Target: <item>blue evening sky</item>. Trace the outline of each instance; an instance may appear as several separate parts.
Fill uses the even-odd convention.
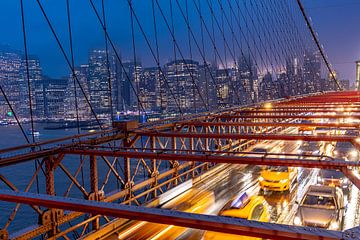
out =
[[[360,6],[360,0],[303,0],[304,5],[324,46],[335,69],[339,71],[340,77],[355,80],[355,60],[360,58],[360,16],[359,12]],[[45,74],[56,77],[67,75],[69,71],[62,55],[55,42],[35,0],[24,0],[29,53],[39,55]],[[73,38],[76,64],[87,63],[89,48],[104,48],[104,37],[97,19],[89,4],[89,0],[70,0],[71,5],[73,28]],[[112,38],[119,48],[124,59],[132,58],[131,32],[129,10],[126,0],[105,0],[108,28]],[[23,49],[19,0],[0,0],[0,17],[1,27],[0,44],[10,44],[13,48],[21,50]],[[67,52],[69,48],[65,0],[41,0],[43,5],[57,32]],[[151,17],[147,15],[151,14],[151,0],[134,0],[135,8],[138,15],[144,26],[144,30],[149,33],[150,43],[154,45]],[[172,48],[170,36],[164,33],[166,28],[164,21],[159,21],[160,58],[162,63],[166,62],[172,55]],[[136,51],[138,56],[142,59],[144,65],[155,65],[150,52],[137,26],[135,26]],[[175,25],[177,37],[182,47],[187,45],[187,32],[181,18],[175,18]],[[164,6],[164,11],[169,19],[169,14],[168,0],[161,1]],[[190,20],[196,17],[193,9],[190,13]],[[99,10],[101,1],[94,0]],[[179,15],[179,11],[175,10],[175,15]],[[156,16],[160,18],[159,11]]]

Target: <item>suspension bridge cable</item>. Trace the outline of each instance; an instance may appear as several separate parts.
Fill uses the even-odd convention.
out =
[[[211,41],[214,46],[214,49],[217,54],[219,59],[222,66],[226,66],[216,46],[213,39],[212,38],[209,30],[202,16],[201,19],[203,21],[205,29],[208,34]],[[230,86],[232,89],[236,94],[235,94],[238,100],[238,103],[240,103],[240,98],[237,91],[234,87],[232,83]],[[194,5],[196,10],[199,15],[200,13],[199,7],[195,1],[196,0],[193,0]],[[222,33],[224,36],[224,34],[221,30],[221,28],[216,18],[214,18],[217,26]],[[228,69],[224,69],[227,76],[230,76]],[[226,46],[230,49],[225,38],[223,37]],[[211,11],[211,15],[214,15],[214,13],[215,12]]]
[[[75,69],[74,53],[73,48],[72,28],[71,23],[71,21],[70,0],[66,0],[66,7],[68,26],[69,39],[70,55],[72,68]],[[72,76],[74,91],[75,109],[76,113],[77,133],[80,134],[80,126],[79,115],[78,104],[77,87],[76,80],[73,74],[77,75],[76,74],[75,70],[71,75]],[[81,166],[81,174],[82,184],[84,187],[84,175],[83,166]],[[80,163],[82,162],[82,158],[83,158],[80,154],[79,157]]]
[[[25,63],[26,73],[28,88],[29,105],[30,111],[31,127],[32,143],[35,143],[34,127],[33,112],[32,103],[30,75],[28,54],[27,43],[26,33],[25,20],[24,9],[23,0],[20,0],[21,16],[22,28],[23,36],[23,40],[25,56]],[[39,183],[39,179],[37,174],[36,176],[36,189],[38,194],[40,190]],[[38,167],[39,162],[37,158],[34,162],[34,169],[36,170]],[[33,87],[36,88],[36,87],[37,86]]]
[[[28,88],[29,108],[30,112],[31,128],[32,141],[33,143],[35,142],[34,127],[33,113],[32,98],[31,84],[30,80],[29,61],[28,57],[27,40],[26,31],[25,20],[24,9],[23,0],[20,0],[21,15],[22,29],[23,37],[23,41],[25,57],[25,67],[27,82]]]
[[[145,112],[146,112],[142,102],[141,101],[138,94],[137,93],[129,75],[126,71],[125,67],[122,62],[119,54],[115,47],[115,46],[109,35],[107,30],[101,18],[99,13],[94,4],[92,0],[89,0],[89,2],[98,20],[98,21],[102,28],[107,39],[110,44],[111,47],[115,54],[115,56],[117,59],[125,75],[126,79],[129,83],[132,90],[140,103],[141,109]]]
[[[111,119],[111,123],[112,123],[114,119],[113,106],[112,87],[112,81],[111,83],[112,77],[110,69],[109,53],[108,46],[108,41],[106,35],[104,34],[105,47],[106,59],[106,64],[108,79],[108,85],[109,99],[110,111]],[[103,23],[105,30],[107,27],[106,20],[105,7],[104,0],[102,0],[101,3],[102,13],[103,19]]]
[[[179,46],[173,33],[171,30],[170,24],[169,23],[165,16],[165,15],[158,1],[159,0],[156,0],[156,4],[167,28],[170,33],[172,38],[173,38],[176,48],[178,51],[183,61],[185,61],[185,59],[180,47]],[[204,100],[199,88],[196,83],[192,72],[187,64],[184,64],[184,65],[186,69],[189,73],[192,81],[195,86],[200,98],[200,99],[204,105],[207,111],[209,109]]]
[[[151,0],[152,8],[152,14],[153,26],[155,42],[156,49],[155,47],[156,53],[156,57],[158,63],[160,58],[159,53],[159,48],[157,32],[157,24],[155,12],[155,7],[154,0]],[[158,76],[159,80],[158,90],[160,95],[160,111],[163,113],[165,110],[165,105],[164,100],[166,96],[164,94],[163,89],[164,79],[160,76]],[[161,64],[158,64],[158,69],[160,65]]]
[[[40,0],[36,0],[41,11],[53,35],[64,57],[66,62],[77,82],[83,94],[85,99],[91,110],[91,111],[95,118],[101,130],[103,130],[103,128],[87,96],[76,74],[75,75],[75,70],[72,66],[70,61],[58,36],[57,35],[55,30],[52,24],[45,11],[45,10],[40,2]]]
[[[194,41],[195,45],[197,48],[204,62],[206,62],[205,56],[204,55],[201,50],[201,47],[200,47],[198,42],[197,41],[193,31],[189,23],[186,19],[186,18],[185,14],[178,1],[179,0],[176,0],[176,2],[183,18],[187,26],[189,27],[191,35]],[[206,63],[206,68],[207,68],[210,74],[212,80],[216,87],[217,91],[220,97],[220,92],[215,79],[208,65]],[[202,19],[202,15],[200,15],[201,20]]]
[[[161,75],[167,86],[170,93],[174,99],[176,105],[179,110],[180,114],[184,113],[183,112],[172,90],[169,85],[168,81],[160,65],[160,61],[158,57],[159,56],[158,51],[158,46],[157,49],[157,53],[155,53],[145,32],[141,25],[139,20],[131,5],[128,6],[130,6],[130,10],[133,12],[135,20],[136,21],[138,26],[139,26],[140,32],[141,32],[150,51],[156,63]],[[128,3],[129,5],[129,2]]]
[[[72,68],[75,69],[74,56],[73,48],[72,31],[71,22],[70,9],[70,5],[69,0],[66,0],[66,9],[67,13],[68,29],[69,37],[70,55]],[[73,74],[76,74],[75,71],[72,74],[72,78],[73,82],[74,92],[75,108],[76,114],[77,130],[78,134],[80,134],[80,130],[79,115],[78,106],[77,89],[76,82],[75,78]]]
[[[192,47],[191,40],[190,31],[188,25],[187,27],[187,36],[189,51],[189,56],[192,63],[193,61]],[[195,111],[197,114],[197,101],[195,95],[196,97],[196,89],[193,83],[192,90],[193,98]],[[188,0],[185,0],[185,3],[186,17],[189,22],[189,11]],[[210,110],[210,107],[208,101],[207,102],[208,97],[207,95],[205,100],[204,98],[204,100]],[[199,79],[199,75],[197,79],[198,81]],[[199,80],[198,82],[200,83]]]
[[[3,88],[0,83],[0,90],[5,100],[17,123],[26,141],[26,142],[30,144],[30,141],[28,137],[27,136],[26,132],[25,132],[23,127],[19,120],[19,119],[14,109]]]
[[[130,24],[131,30],[132,48],[133,53],[134,69],[134,81],[136,85],[136,90],[138,95],[140,93],[139,88],[139,79],[137,67],[136,50],[135,38],[134,27],[133,14],[131,10],[130,11]],[[139,101],[137,101],[138,109],[138,117],[140,121],[140,112]],[[132,7],[132,0],[130,0],[130,7]]]
[[[339,82],[334,73],[334,71],[331,67],[329,62],[326,56],[315,33],[315,32],[312,27],[307,16],[304,8],[300,0],[297,0],[297,2],[303,16],[307,26],[314,40],[319,51],[325,63],[331,77],[337,86],[340,91],[343,90]]]

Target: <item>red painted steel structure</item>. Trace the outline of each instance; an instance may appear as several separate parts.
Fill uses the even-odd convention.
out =
[[[103,202],[118,202],[133,205],[143,205],[182,182],[200,175],[208,171],[218,163],[295,166],[341,169],[356,186],[360,186],[358,176],[355,170],[360,165],[356,162],[346,162],[322,157],[300,156],[289,154],[285,157],[266,155],[237,156],[256,143],[266,140],[337,141],[348,141],[358,147],[357,138],[352,136],[338,135],[308,135],[287,133],[287,130],[295,131],[300,127],[326,127],[340,129],[358,129],[359,123],[347,123],[342,120],[360,118],[359,111],[360,94],[356,92],[333,92],[329,93],[287,99],[272,103],[271,108],[263,109],[263,104],[243,108],[236,108],[214,113],[206,113],[150,123],[131,128],[124,123],[122,127],[96,133],[75,136],[35,144],[0,150],[0,168],[14,167],[20,164],[32,164],[35,160],[38,164],[32,175],[26,176],[30,179],[23,192],[32,192],[37,179],[44,179],[44,193],[50,196],[63,195],[66,199],[70,194],[81,199]],[[17,204],[11,213],[5,226],[0,226],[0,239],[6,239],[9,235],[8,229],[14,220],[21,203],[31,204],[35,214],[39,215],[39,224],[23,231],[10,234],[15,239],[25,239],[43,235],[57,239],[58,236],[67,237],[60,232],[78,231],[84,234],[88,229],[97,230],[102,220],[109,221],[109,216],[103,216],[108,212],[87,211],[92,214],[89,219],[83,220],[84,212],[66,212],[60,209],[75,210],[75,205],[59,201],[56,206],[40,201],[41,195],[31,201],[16,199]],[[0,174],[0,180],[13,191],[19,191],[7,174]],[[317,118],[338,119],[339,123],[300,122],[303,119],[319,119]],[[338,108],[348,109],[351,115],[338,112],[334,115],[322,114],[331,111],[334,105]],[[267,238],[276,237],[283,233],[280,227],[270,233],[259,235]],[[58,192],[58,184],[69,186],[64,193]],[[69,231],[63,230],[69,222],[76,222]],[[182,226],[197,227],[193,224],[173,222]],[[254,228],[240,233],[252,236]],[[87,176],[80,178],[85,167],[89,170]],[[306,111],[306,107],[325,110],[323,111]],[[308,236],[319,237],[316,231],[310,231]],[[292,234],[296,234],[295,228],[289,227]],[[3,200],[11,200],[3,195]],[[150,220],[141,217],[137,220]],[[286,111],[278,110],[286,107]],[[332,103],[326,103],[330,98]],[[55,176],[63,176],[61,179]],[[40,205],[48,207],[44,209]]]

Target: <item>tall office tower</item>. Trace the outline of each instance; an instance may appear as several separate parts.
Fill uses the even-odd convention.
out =
[[[299,58],[288,58],[286,61],[286,77],[283,87],[284,85],[284,92],[289,96],[293,96],[302,94],[304,89],[303,83],[302,72],[299,62]]]
[[[31,103],[32,107],[33,117],[40,119],[45,116],[44,93],[42,71],[39,59],[35,56],[29,56],[27,62],[23,56],[21,67],[21,75],[19,88],[21,89],[20,96],[20,111],[24,117],[30,117],[30,106],[28,86],[28,78],[29,76],[30,83]],[[26,66],[28,65],[29,75],[28,77]]]
[[[305,93],[309,93],[321,91],[321,62],[319,54],[317,51],[309,51],[309,50],[305,52],[303,67],[303,81],[305,85]]]
[[[167,111],[168,103],[168,95],[167,91],[166,78],[164,71],[160,71],[162,72],[159,72],[158,80],[159,80],[156,85],[156,109],[161,113],[163,113]]]
[[[202,95],[205,101],[209,108],[209,110],[213,109],[217,109],[218,104],[217,97],[217,88],[219,87],[216,81],[216,68],[213,64],[205,63],[203,65],[199,65],[199,87]]]
[[[258,77],[256,68],[250,56],[248,55],[246,56],[244,55],[239,58],[238,63],[238,70],[239,80],[235,86],[235,88],[241,91],[242,103],[245,104],[249,103],[256,102],[258,97],[257,88],[257,79]]]
[[[169,62],[165,66],[166,77],[168,84],[167,88],[168,104],[168,110],[178,112],[180,107],[183,112],[194,112],[203,107],[203,102],[200,103],[200,95],[194,83],[194,81],[197,85],[199,78],[199,63],[195,61],[191,60],[178,60]]]
[[[157,94],[159,94],[159,89],[156,88],[159,86],[160,78],[160,70],[156,67],[150,67],[148,68],[144,68],[143,71],[143,76],[141,79],[139,86],[139,97],[146,111],[152,110],[153,111],[158,111],[159,109],[157,105]]]
[[[116,89],[115,74],[115,64],[113,55],[108,54],[109,60],[109,64],[107,61],[107,55],[105,50],[92,50],[89,54],[88,82],[89,84],[90,101],[94,110],[96,114],[110,114],[111,110],[110,102],[110,96],[114,93],[110,91],[109,81],[111,85],[111,89]]]
[[[78,114],[80,120],[88,120],[91,116],[91,110],[86,98],[90,101],[90,96],[89,92],[88,79],[89,65],[82,65],[79,67],[75,67],[76,78],[74,78],[72,74],[70,74],[65,95],[65,99],[64,104],[66,108],[65,118],[74,119],[76,118]],[[77,110],[76,112],[76,102],[77,104]],[[76,96],[76,101],[75,99]]]
[[[138,99],[140,88],[140,83],[143,76],[141,62],[137,61],[126,61],[122,62],[122,68],[120,63],[117,60],[116,69],[116,75],[118,87],[117,100],[118,104],[117,105],[117,110],[122,111],[132,110],[133,111],[137,111],[140,106],[138,103]]]
[[[21,115],[19,111],[20,99],[20,87],[19,89],[21,67],[22,61],[20,53],[11,50],[6,47],[0,47],[0,83],[4,90],[12,106],[15,110],[18,115]],[[8,112],[11,117],[12,114],[9,107],[6,102],[2,94],[0,94],[0,116],[2,117],[6,115]]]
[[[44,82],[43,80],[44,88],[44,99],[45,111],[45,115],[47,119],[55,119],[64,118],[65,114],[68,110],[67,106],[64,104],[65,102],[66,91],[68,86],[68,79],[56,79],[48,78],[44,77]]]
[[[265,101],[279,98],[281,96],[279,90],[279,84],[277,80],[278,79],[273,79],[273,77],[271,73],[266,73],[262,80],[260,84],[259,92],[259,96],[260,100]]]
[[[338,86],[334,79],[338,79],[339,76],[338,75],[336,71],[331,72],[333,73],[328,73],[327,78],[323,78],[322,80],[323,86],[322,90],[325,91],[334,91],[338,89]],[[339,80],[339,84],[341,85],[341,83]]]
[[[355,86],[355,90],[359,90],[360,78],[360,60],[356,61],[356,79]]]
[[[231,100],[230,93],[231,95],[230,88],[231,88],[230,83],[231,77],[229,71],[226,69],[217,69],[216,72],[216,82],[218,86],[217,96],[218,102],[218,106],[221,108],[223,108],[231,105]]]

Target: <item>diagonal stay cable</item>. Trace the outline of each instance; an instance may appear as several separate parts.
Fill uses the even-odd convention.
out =
[[[131,80],[128,73],[127,73],[125,68],[122,62],[119,54],[115,47],[115,46],[110,37],[107,30],[104,25],[98,12],[92,0],[89,0],[91,6],[102,28],[114,52],[117,59],[120,64],[122,69],[123,69],[126,79],[129,83],[137,99],[140,104],[140,106],[145,114],[146,116],[146,112],[142,102],[141,101]],[[179,110],[182,114],[182,111],[179,105],[178,104]],[[134,16],[136,20],[136,15],[134,15]]]
[[[179,53],[183,61],[185,61],[185,58],[182,52],[176,39],[173,31],[172,31],[169,23],[165,16],[165,15],[158,1],[159,0],[155,0],[156,4],[157,5],[161,15],[168,30],[169,31],[175,45],[175,46]],[[192,72],[187,64],[184,64],[185,67],[189,73],[192,81],[198,93],[200,98],[206,109],[207,110],[209,109],[204,99],[198,86],[195,81],[195,79]]]
[[[41,3],[40,0],[36,0],[41,11],[53,35],[64,57],[66,62],[77,82],[83,94],[85,99],[91,110],[91,111],[95,118],[101,130],[103,130],[103,128],[89,100],[76,74],[75,75],[75,70],[72,66],[70,61],[58,36],[56,32]]]

